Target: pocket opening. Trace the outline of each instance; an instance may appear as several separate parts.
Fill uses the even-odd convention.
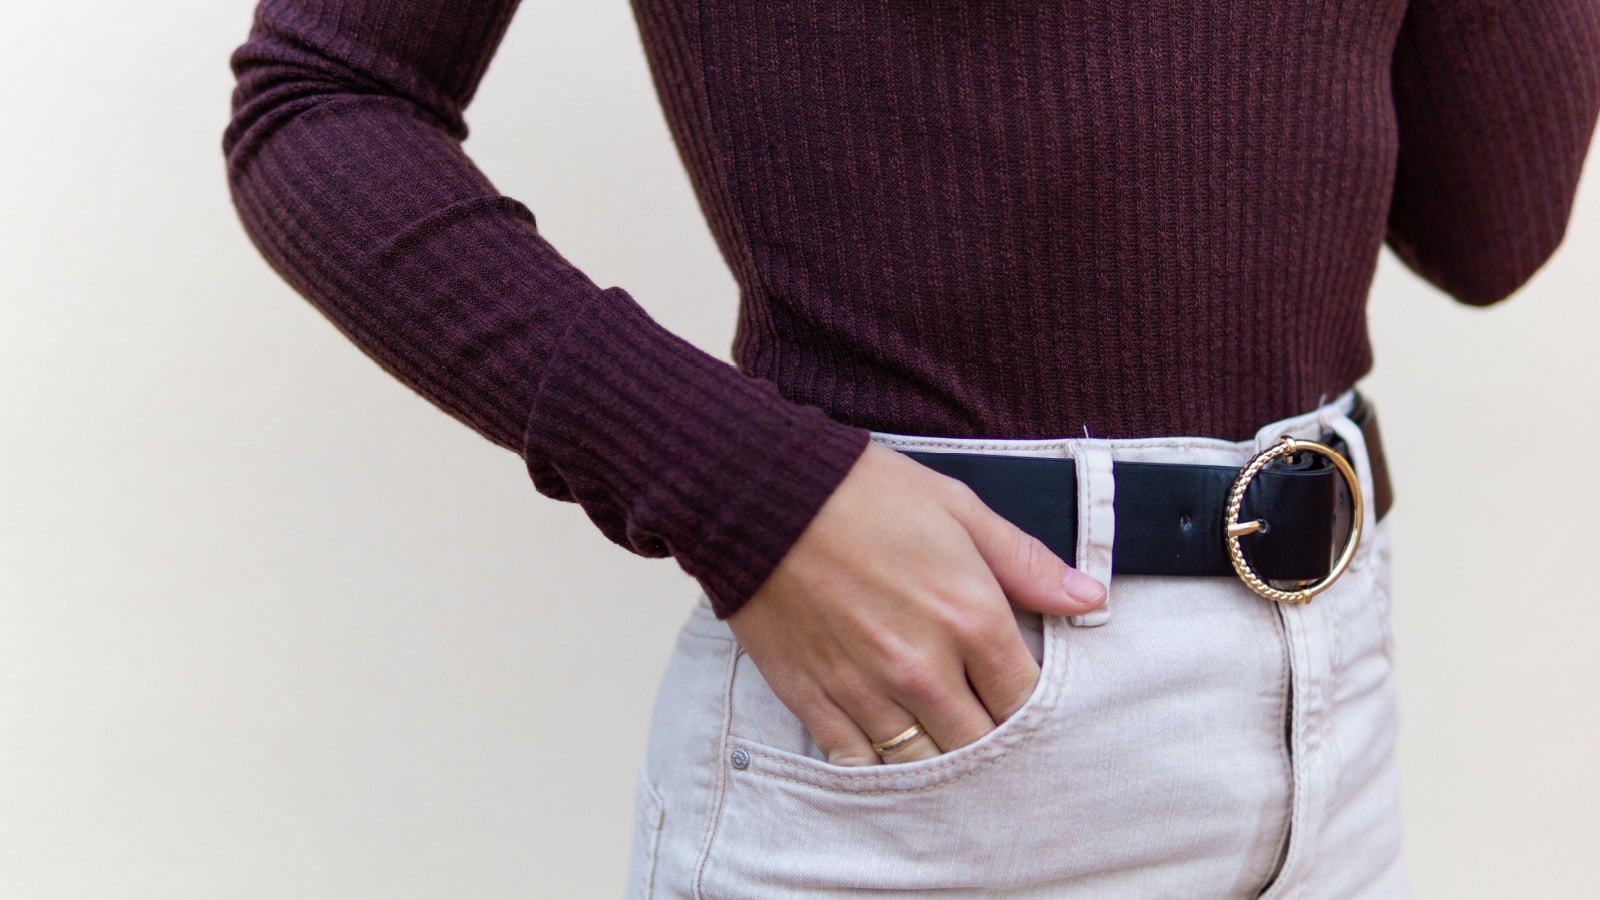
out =
[[[1023,637],[1040,666],[1040,676],[1028,698],[1015,713],[977,741],[926,760],[858,767],[840,766],[827,762],[798,718],[778,699],[741,646],[737,649],[729,686],[730,717],[729,744],[750,754],[750,771],[758,776],[765,774],[831,789],[859,792],[918,790],[953,781],[998,761],[1008,750],[1036,731],[1062,689],[1065,672],[1064,646],[1067,631],[1066,620],[1017,609]],[[1030,627],[1038,637],[1036,642],[1028,637]]]

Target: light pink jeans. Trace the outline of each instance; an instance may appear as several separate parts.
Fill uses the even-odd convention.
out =
[[[1041,664],[1041,679],[1024,707],[980,741],[930,760],[860,768],[829,765],[702,597],[680,634],[658,697],[639,785],[629,882],[630,897],[722,900],[894,894],[947,897],[1230,898],[1393,898],[1406,896],[1394,746],[1397,722],[1389,615],[1388,525],[1373,522],[1370,470],[1360,431],[1347,417],[1348,395],[1320,410],[1263,427],[1253,443],[1194,438],[1017,440],[951,439],[875,432],[872,439],[894,449],[1019,454],[1072,458],[1078,466],[1079,566],[1111,586],[1105,613],[1074,621],[1017,610],[1018,622]],[[1346,440],[1367,501],[1364,535],[1348,571],[1307,606],[1280,605],[1259,597],[1234,577],[1111,576],[1115,460],[1239,466],[1284,433],[1314,439],[1331,428]]]

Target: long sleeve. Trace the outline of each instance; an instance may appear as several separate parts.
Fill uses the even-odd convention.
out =
[[[1593,0],[1411,0],[1401,29],[1393,58],[1392,79],[1400,146],[1396,180],[1388,224],[1388,243],[1412,269],[1462,302],[1481,306],[1500,301],[1521,286],[1554,252],[1565,232],[1576,187],[1600,108],[1600,2]]]
[[[406,384],[495,443],[520,453],[539,493],[579,504],[610,540],[644,557],[671,556],[702,584],[720,616],[731,614],[760,586],[866,447],[868,432],[786,399],[772,382],[745,375],[662,328],[623,289],[597,287],[542,238],[527,207],[498,193],[460,148],[467,131],[462,116],[512,16],[516,0],[448,4],[392,0],[262,0],[249,39],[231,58],[238,80],[224,143],[232,197],[249,236],[274,268],[369,356]]]

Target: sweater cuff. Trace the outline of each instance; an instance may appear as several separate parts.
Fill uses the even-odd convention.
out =
[[[865,449],[871,433],[830,419],[820,408],[787,401],[772,382],[747,376],[659,325],[624,290],[609,287],[576,316],[546,362],[528,417],[522,452],[536,487],[546,495],[577,502],[610,540],[643,556],[671,556],[702,585],[718,618],[730,617],[765,581]]]

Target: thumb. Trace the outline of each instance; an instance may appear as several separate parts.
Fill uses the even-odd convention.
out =
[[[1069,566],[1042,542],[979,502],[970,505],[959,514],[976,547],[1007,596],[1015,603],[1041,613],[1057,615],[1078,615],[1103,606],[1107,591],[1099,581]]]

